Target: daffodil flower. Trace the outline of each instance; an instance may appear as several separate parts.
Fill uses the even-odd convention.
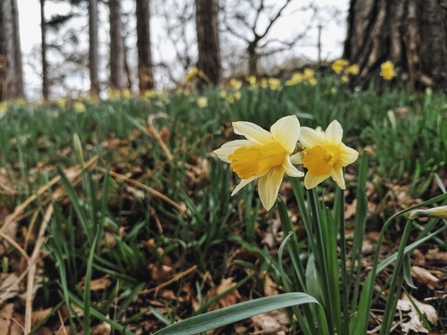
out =
[[[241,180],[232,193],[234,195],[245,186],[251,182],[259,178],[258,189],[260,198],[264,207],[268,210],[274,205],[284,174],[294,177],[301,177],[305,174],[292,165],[290,158],[294,151],[300,134],[300,125],[296,116],[288,116],[280,119],[272,125],[269,132],[255,124],[248,122],[233,122],[233,127],[236,134],[245,136],[246,140],[237,140],[226,143],[220,148],[214,151],[220,159],[228,163]]]
[[[395,76],[394,65],[391,61],[386,61],[386,62],[381,64],[381,70],[380,75],[386,80],[393,80],[391,79]]]
[[[303,164],[307,171],[304,181],[304,184],[307,189],[313,188],[325,180],[330,177],[336,182],[341,189],[346,189],[342,168],[354,162],[358,157],[358,152],[342,143],[343,130],[338,121],[334,120],[325,131],[302,127],[299,141],[305,149],[297,153],[291,157],[291,162],[295,164]]]

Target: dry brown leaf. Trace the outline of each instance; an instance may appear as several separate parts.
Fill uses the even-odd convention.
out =
[[[218,301],[210,306],[209,311],[214,310],[222,308],[236,304],[242,300],[241,296],[238,291],[235,289],[223,297]],[[230,278],[223,279],[218,287],[210,290],[209,298],[214,297],[224,292],[234,286],[235,284],[232,277],[228,277]]]
[[[345,219],[347,220],[351,218],[355,215],[357,202],[355,198],[352,203],[348,204],[346,204],[345,209]]]
[[[416,266],[412,266],[411,269],[411,273],[412,277],[416,279],[419,284],[427,285],[430,289],[432,289],[436,288],[436,287],[439,282],[439,278],[438,278],[428,271],[427,269]]]
[[[90,291],[95,291],[102,290],[109,286],[111,283],[110,277],[109,275],[105,275],[105,276],[95,279],[91,280],[90,287]],[[85,277],[84,277],[79,284],[80,287],[83,288],[85,287]]]
[[[23,335],[23,329],[24,319],[23,315],[18,314],[14,312],[14,304],[10,303],[3,306],[3,307],[0,311],[0,334],[17,335]]]
[[[111,328],[110,324],[103,322],[103,323],[93,328],[91,332],[92,335],[109,335],[111,332]]]
[[[32,318],[31,320],[32,326],[36,325],[36,324],[44,319],[51,313],[52,309],[51,307],[46,309],[40,310],[34,310],[32,314]]]
[[[152,279],[156,284],[160,284],[165,282],[172,278],[173,273],[173,269],[171,266],[160,264],[152,264],[152,263],[148,265],[148,267],[150,271]]]
[[[256,315],[251,318],[256,331],[262,334],[270,334],[285,335],[287,329],[286,325],[288,325],[289,321],[287,315],[283,309],[279,310],[275,310],[267,313]]]
[[[405,313],[410,317],[408,321],[401,323],[401,329],[403,334],[408,334],[411,330],[417,333],[421,332],[428,333],[428,331],[424,326],[415,307],[414,308],[413,303],[416,304],[417,308],[421,313],[425,315],[426,319],[433,325],[437,324],[438,317],[435,309],[433,306],[420,302],[413,297],[411,297],[411,301],[405,294],[403,298],[398,300],[397,307],[398,310]]]
[[[278,292],[276,283],[272,280],[269,274],[266,274],[264,277],[264,292],[265,296],[269,296],[278,295],[279,292]]]
[[[429,250],[427,254],[425,255],[427,262],[429,262],[432,264],[443,266],[447,265],[447,252],[441,252],[437,249],[431,249],[433,250]]]
[[[15,274],[11,273],[3,273],[1,274],[0,275],[0,304],[8,300],[17,296],[18,296],[19,292],[19,282],[18,278]],[[0,334],[2,334],[1,331]]]

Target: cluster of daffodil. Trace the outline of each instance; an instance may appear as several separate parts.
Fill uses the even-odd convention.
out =
[[[336,74],[341,75],[340,80],[344,83],[348,83],[350,79],[349,80],[350,75],[357,75],[359,72],[359,67],[356,63],[351,65],[348,63],[350,62],[345,59],[337,59],[331,64],[332,69]]]
[[[340,188],[344,189],[345,185],[342,168],[356,161],[358,152],[342,143],[343,130],[340,124],[335,120],[327,127],[326,131],[316,130],[306,127],[301,127],[298,118],[293,115],[281,118],[271,127],[269,132],[257,125],[249,122],[233,122],[233,127],[236,134],[245,136],[246,139],[232,141],[225,144],[220,148],[214,151],[219,158],[228,163],[241,180],[234,190],[232,195],[254,180],[258,179],[259,196],[264,207],[268,210],[274,205],[284,174],[293,177],[301,177],[305,174],[293,165],[300,164],[307,170],[304,180],[304,184],[307,189],[313,188],[329,177],[333,179]]]
[[[303,72],[294,72],[290,79],[288,79],[285,83],[286,86],[293,86],[298,84],[302,82],[307,82],[314,87],[317,83],[317,79],[315,77],[315,71],[309,68],[305,68]]]
[[[209,79],[203,71],[198,68],[194,66],[186,76],[185,78],[185,82],[188,84],[193,82],[193,81],[196,77],[200,77],[207,82],[209,82]]]
[[[131,99],[133,96],[133,95],[130,89],[127,88],[120,91],[121,90],[114,90],[112,89],[108,90],[108,96],[109,100],[127,99]]]
[[[242,95],[240,91],[243,85],[243,82],[237,79],[233,78],[229,81],[230,90],[221,90],[219,94],[221,98],[226,100],[228,103],[232,103],[236,101],[240,100]]]

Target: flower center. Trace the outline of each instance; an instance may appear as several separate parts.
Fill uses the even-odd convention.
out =
[[[273,142],[263,146],[258,146],[242,147],[238,149],[232,154],[227,157],[231,162],[230,166],[240,179],[247,179],[257,175],[270,168],[282,165],[288,153],[278,142]]]
[[[316,176],[328,174],[334,165],[338,163],[340,159],[340,152],[339,147],[335,145],[330,144],[323,147],[318,145],[311,148],[305,149],[305,155],[303,159],[303,166],[308,169],[308,172],[313,175]]]

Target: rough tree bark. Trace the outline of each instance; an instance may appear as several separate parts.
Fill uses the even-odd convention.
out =
[[[110,89],[115,90],[122,91],[125,85],[125,69],[124,40],[122,34],[121,2],[120,0],[109,0],[109,5],[110,39]]]
[[[218,19],[218,0],[196,0],[196,25],[198,49],[198,58],[197,67],[206,75],[209,80],[209,84],[217,85],[220,83],[222,76],[221,56],[219,38]],[[207,82],[201,77],[198,82],[198,88],[201,89]]]
[[[22,65],[22,57],[21,44],[19,22],[19,16],[17,0],[11,0],[11,6],[13,18],[14,43],[14,54],[15,76],[16,98],[24,98],[23,72]]]
[[[11,1],[7,0],[2,0],[0,3],[0,101],[16,98],[15,79],[15,63],[14,50],[13,15]]]
[[[149,0],[136,0],[136,9],[137,31],[138,66],[139,89],[141,93],[154,88],[153,67],[151,52],[151,46],[149,22],[150,22],[150,5]]]
[[[396,82],[409,83],[411,90],[417,90],[429,87],[447,91],[447,35],[445,13],[447,1],[443,0],[351,0],[348,18],[348,32],[344,48],[344,58],[359,65],[360,71],[355,83],[367,87],[372,81],[379,85],[384,82],[379,78],[380,64],[388,60],[394,62],[396,73]]]
[[[41,29],[41,55],[42,61],[41,59],[42,65],[42,96],[44,101],[48,101],[50,92],[49,87],[48,68],[47,55],[46,32],[45,9],[45,0],[40,0],[40,7]]]
[[[98,65],[98,7],[97,0],[89,0],[89,58],[90,87],[90,95],[95,98],[99,97],[100,87],[99,88]]]

